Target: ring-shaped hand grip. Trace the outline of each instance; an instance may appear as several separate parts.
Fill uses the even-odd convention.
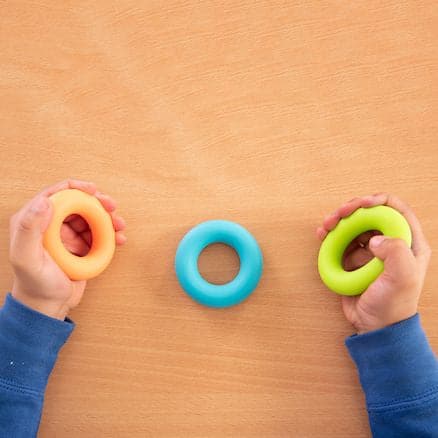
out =
[[[43,242],[45,248],[54,260],[71,280],[86,280],[97,276],[108,266],[114,254],[115,248],[115,233],[110,215],[106,211],[97,198],[77,189],[68,189],[57,192],[49,198],[53,207],[53,216],[50,224],[44,235]],[[88,254],[82,257],[77,256],[69,252],[65,247],[61,239],[61,227],[65,218],[72,214],[78,214],[88,223],[92,236],[92,245]]]
[[[181,241],[176,252],[175,267],[178,280],[186,293],[199,303],[212,307],[228,307],[240,303],[255,289],[261,277],[263,266],[263,260],[260,248],[254,237],[242,226],[233,222],[222,220],[212,220],[201,223],[189,231]],[[209,245],[214,243],[224,243],[234,248],[240,258],[240,269],[234,280],[222,285],[218,285],[207,282],[200,274],[198,270],[198,259],[201,252]]]
[[[364,232],[372,230],[379,230],[383,235],[393,238],[401,238],[411,247],[412,239],[411,231],[407,221],[401,213],[388,206],[376,206],[368,208],[360,208],[347,217],[342,219],[333,230],[328,233],[321,245],[318,258],[318,268],[321,279],[330,290],[342,295],[358,295],[365,291],[372,282],[383,272],[384,266],[382,261],[375,257],[363,266],[353,271],[345,271],[342,265],[344,252],[352,240]]]

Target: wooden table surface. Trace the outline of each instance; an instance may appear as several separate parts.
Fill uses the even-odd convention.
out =
[[[0,1],[0,288],[3,296],[11,285],[11,270],[8,264],[8,218],[42,187],[70,176],[96,181],[102,189],[115,197],[128,224],[128,244],[118,251],[108,271],[90,282],[81,305],[70,314],[78,326],[62,352],[48,387],[39,437],[369,437],[364,399],[355,370],[342,341],[354,331],[341,313],[339,298],[321,285],[315,265],[319,245],[313,231],[324,215],[352,196],[388,190],[410,203],[417,213],[433,248],[438,248],[438,146],[438,50],[438,4],[433,1],[224,1],[165,0],[17,1]],[[197,305],[182,292],[174,275],[173,260],[178,241],[195,224],[211,218],[224,218],[242,223],[255,235],[264,253],[265,271],[258,289],[244,304],[225,310],[213,310]],[[438,351],[438,262],[434,257],[419,306],[433,348]],[[229,248],[216,245],[202,255],[201,272],[212,281],[231,279],[239,261]]]

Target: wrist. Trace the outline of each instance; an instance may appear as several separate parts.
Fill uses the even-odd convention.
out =
[[[412,317],[417,313],[417,308],[413,309],[407,310],[396,315],[392,315],[382,319],[372,320],[363,321],[355,324],[353,324],[356,330],[358,335],[367,333],[386,328],[395,324],[399,323]]]
[[[66,318],[69,309],[64,305],[60,303],[56,302],[52,300],[34,296],[24,293],[17,288],[13,287],[11,294],[13,298],[26,306],[40,313],[55,319],[62,320]]]

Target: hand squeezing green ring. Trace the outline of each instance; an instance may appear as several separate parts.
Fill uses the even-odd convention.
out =
[[[343,254],[351,241],[362,233],[372,230],[379,230],[384,236],[403,239],[410,247],[412,242],[412,234],[408,223],[402,214],[389,206],[377,206],[368,208],[360,208],[337,224],[336,228],[327,235],[320,248],[318,259],[318,268],[322,280],[329,289],[341,295],[358,295],[365,291],[368,287],[383,271],[383,262],[375,257],[362,267],[350,272],[345,271],[342,265]]]

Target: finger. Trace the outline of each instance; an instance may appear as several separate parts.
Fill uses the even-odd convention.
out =
[[[86,255],[89,251],[90,247],[84,239],[80,236],[67,224],[63,224],[61,227],[61,239],[63,243],[67,250],[74,254],[78,256],[82,256]]]
[[[375,194],[367,196],[365,197],[369,199],[368,200],[369,206],[375,206],[380,205],[384,203],[386,198],[384,193],[375,193]]]
[[[337,213],[340,218],[349,216],[352,213],[358,208],[361,206],[362,198],[356,197],[345,203],[338,208]]]
[[[90,245],[92,237],[89,225],[81,216],[77,215],[71,215],[65,222],[77,233]],[[113,226],[115,231],[123,231],[126,225],[124,219],[121,217],[116,215],[112,215]]]
[[[360,208],[368,208],[375,205],[379,200],[373,196],[365,196],[359,197],[353,199],[340,207],[337,211],[337,215],[341,218],[347,217],[355,211]]]
[[[40,192],[40,196],[41,195],[48,197],[59,191],[69,189],[77,189],[83,191],[92,195],[96,192],[96,186],[93,182],[85,181],[74,179],[67,179],[51,186],[47,187]]]
[[[57,192],[71,188],[75,188],[81,190],[90,194],[93,194],[96,190],[95,184],[91,182],[69,179],[62,181],[57,183],[44,189],[38,194],[24,205],[23,209],[27,209],[32,202],[38,197],[45,197],[47,198]]]
[[[358,296],[342,296],[341,298],[342,308],[345,316],[348,321],[354,325],[357,319],[357,310],[356,312],[357,303],[360,297]]]
[[[321,241],[324,240],[324,239],[328,233],[323,227],[318,227],[316,231],[316,234],[317,236]]]
[[[325,217],[323,221],[323,226],[326,231],[330,231],[335,228],[340,219],[340,218],[336,212],[334,213],[332,213]]]
[[[376,230],[369,230],[371,231],[367,231],[358,236],[355,240],[357,241],[358,245],[362,247],[366,247],[368,245],[369,241],[373,236],[382,234],[380,232]]]
[[[79,234],[80,238],[90,247],[92,246],[92,234],[90,230],[85,230]]]
[[[347,217],[359,208],[367,208],[385,203],[385,197],[381,194],[375,194],[362,197],[357,197],[352,199],[340,207],[333,213],[327,216],[326,217],[323,222],[323,228],[330,231],[336,227],[339,221],[343,218]]]
[[[409,206],[394,195],[386,194],[385,197],[385,204],[396,209],[405,217],[409,224],[413,235],[412,250],[415,256],[430,256],[430,248],[424,234],[420,223],[418,219],[413,211]]]
[[[373,202],[377,202],[370,196],[366,196],[364,197],[357,197],[352,199],[340,207],[333,213],[329,215],[324,219],[323,224],[324,228],[329,231],[335,228],[337,224],[341,219],[349,216],[356,210],[361,207],[365,208],[373,205]]]
[[[116,244],[118,245],[122,245],[126,243],[127,239],[126,235],[123,233],[119,231],[115,233]]]
[[[371,252],[364,248],[360,248],[351,253],[346,257],[344,259],[344,269],[347,271],[352,271],[357,269],[363,266],[375,257]]]
[[[361,234],[350,243],[344,253],[344,257],[346,257],[351,254],[351,253],[360,249],[361,248],[367,250],[369,242],[369,241],[373,236],[382,234],[378,231],[372,230]]]
[[[356,239],[349,244],[344,252],[343,257],[345,259],[350,256],[353,252],[359,250],[361,247]]]
[[[19,265],[34,259],[41,251],[43,234],[47,227],[50,221],[52,212],[50,204],[46,198],[42,196],[37,196],[22,209],[14,218],[11,222],[11,242],[10,255],[12,263]]]
[[[102,193],[98,191],[96,191],[95,195],[96,197],[101,203],[105,210],[109,212],[113,212],[116,208],[116,203],[113,198],[108,195]]]
[[[384,262],[384,271],[395,280],[403,278],[412,271],[412,265],[416,263],[413,253],[404,240],[391,238],[384,236],[374,236],[370,241],[369,248],[373,254]]]
[[[63,222],[69,225],[76,233],[82,233],[85,231],[89,230],[89,224],[79,215],[71,215]]]
[[[126,235],[121,231],[117,231],[115,234],[115,240],[117,245],[122,245],[126,243],[127,239]],[[92,234],[89,230],[80,234],[81,239],[90,247],[92,246]]]
[[[113,213],[111,216],[112,218],[113,226],[115,231],[121,231],[125,229],[126,227],[126,223],[124,219],[120,216],[117,215]]]

